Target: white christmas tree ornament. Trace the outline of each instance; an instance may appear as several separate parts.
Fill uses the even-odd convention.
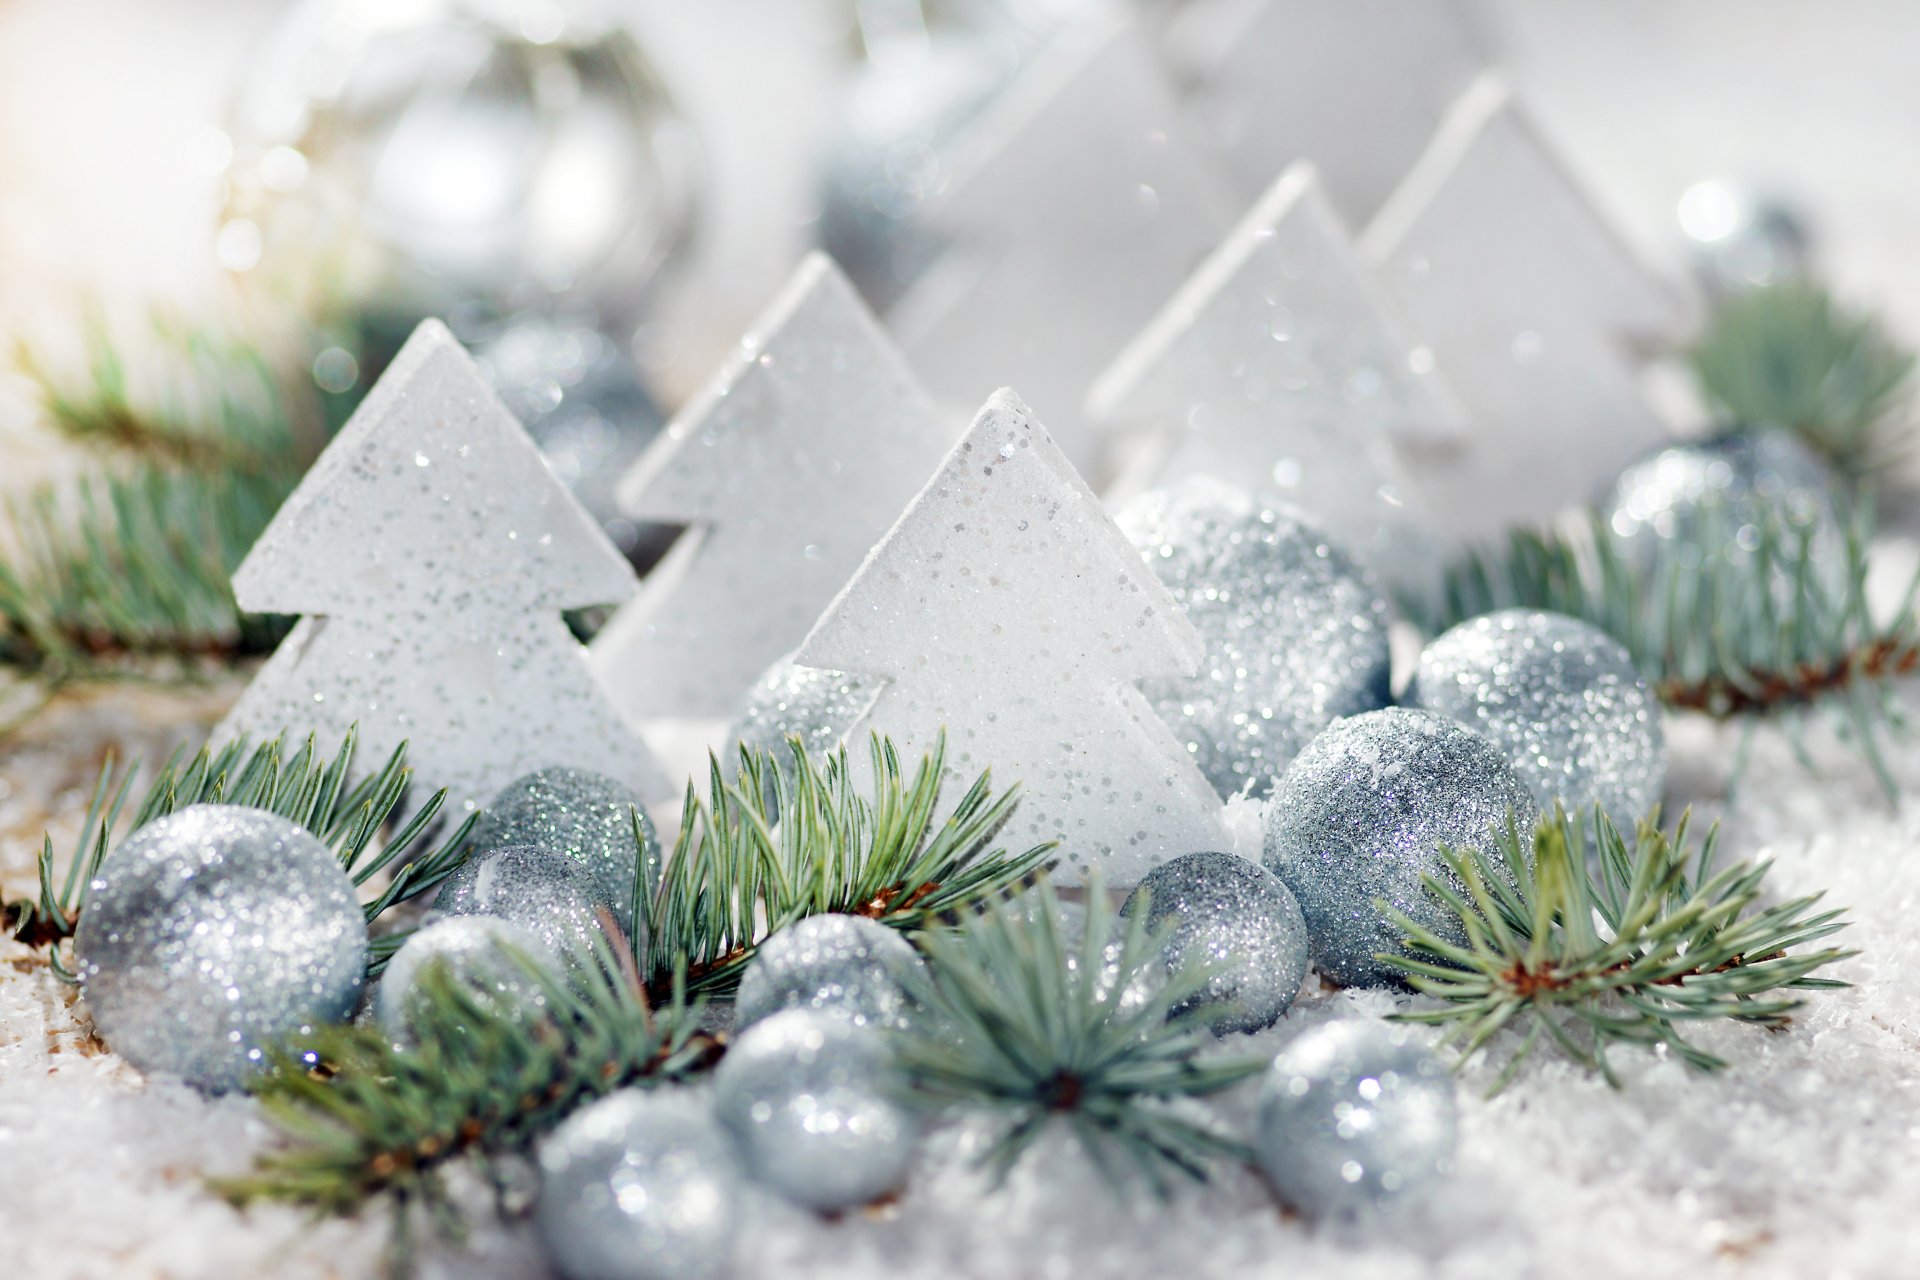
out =
[[[1473,538],[1496,534],[1511,524],[1544,519],[1568,502],[1586,500],[1627,462],[1664,440],[1668,433],[1643,399],[1633,355],[1636,345],[1676,335],[1688,319],[1685,301],[1641,264],[1591,203],[1497,78],[1487,77],[1455,106],[1431,147],[1362,237],[1362,247],[1468,410],[1474,427],[1467,448],[1417,459],[1416,469],[1430,509],[1447,512],[1456,532]]]
[[[1099,440],[1080,415],[1086,386],[1232,224],[1239,201],[1213,158],[1195,143],[1147,35],[1105,12],[1064,31],[955,145],[952,186],[926,216],[950,247],[888,314],[889,327],[936,396],[952,404],[972,404],[983,388],[1011,381],[1050,409],[1059,446],[1083,469],[1095,463]]]
[[[1093,387],[1088,411],[1105,425],[1147,431],[1149,439],[1108,499],[1202,475],[1283,497],[1311,513],[1341,544],[1392,581],[1411,586],[1426,581],[1443,551],[1396,454],[1396,442],[1410,441],[1431,450],[1461,441],[1465,424],[1429,349],[1414,341],[1327,199],[1311,165],[1292,165]]]
[[[560,613],[565,609],[616,602],[631,596],[637,585],[626,561],[544,464],[534,445],[445,326],[423,322],[262,536],[234,577],[236,599],[247,611],[305,615],[216,732],[221,739],[311,731],[334,738],[358,723],[362,765],[378,765],[404,740],[419,784],[449,790],[454,809],[481,804],[510,781],[537,768],[568,765],[620,778],[651,799],[673,792],[658,764],[608,701]]]
[[[774,660],[794,648],[950,446],[954,434],[836,265],[818,253],[809,257],[744,337],[733,357],[636,464],[621,486],[621,502],[632,517],[690,525],[666,560],[650,574],[638,597],[617,614],[592,645],[594,668],[628,717],[724,717],[736,713],[747,690]]]
[[[1002,838],[1015,845],[1058,839],[1061,874],[1071,884],[1100,867],[1110,885],[1129,885],[1170,856],[1230,848],[1220,802],[1186,751],[1132,683],[1146,677],[1194,673],[1203,653],[1202,640],[1048,435],[1017,397],[1005,389],[991,397],[960,441],[813,630],[797,657],[804,664],[888,679],[853,736],[873,729],[890,736],[908,758],[927,749],[943,726],[948,734],[951,804],[975,774],[990,767],[998,785],[1019,781],[1023,795]]]

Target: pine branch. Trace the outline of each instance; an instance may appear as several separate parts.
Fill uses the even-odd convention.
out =
[[[1008,891],[1038,872],[1052,846],[1043,845],[1016,856],[986,847],[1017,801],[1017,787],[994,797],[989,773],[982,773],[948,819],[934,826],[945,762],[944,734],[908,781],[892,744],[875,735],[870,741],[871,793],[863,795],[844,748],[820,763],[794,738],[788,740],[789,765],[782,769],[774,752],[742,749],[738,781],[728,784],[716,759],[710,760],[709,795],[704,801],[689,783],[678,842],[648,910],[650,946],[642,967],[651,990],[661,990],[683,964],[692,992],[708,995],[729,995],[762,938],[804,916],[826,913],[860,914],[901,931],[914,931]]]
[[[1725,303],[1689,356],[1707,397],[1735,423],[1745,427],[1772,425],[1791,428],[1848,475],[1863,476],[1903,443],[1888,439],[1888,428],[1908,388],[1914,355],[1899,348],[1874,320],[1842,312],[1824,291],[1809,285],[1785,285],[1748,292]]]
[[[393,1246],[403,1263],[412,1242],[413,1215],[421,1211],[457,1238],[461,1224],[448,1196],[447,1174],[465,1161],[500,1183],[494,1161],[524,1152],[579,1106],[622,1088],[683,1081],[710,1068],[720,1055],[719,1042],[699,1029],[701,1009],[686,1002],[681,989],[659,1009],[650,1009],[638,987],[618,974],[609,954],[604,963],[581,965],[581,985],[571,986],[526,957],[514,957],[540,992],[541,1005],[505,1005],[483,979],[461,981],[439,960],[424,968],[409,1007],[415,1046],[401,1049],[376,1028],[326,1027],[305,1045],[325,1066],[313,1074],[286,1056],[252,1087],[286,1144],[261,1156],[250,1175],[217,1181],[214,1187],[237,1205],[270,1202],[306,1207],[318,1216],[355,1214],[373,1199],[385,1198],[393,1214]]]
[[[272,812],[306,829],[332,849],[356,885],[363,886],[388,868],[397,868],[391,880],[363,909],[370,924],[395,905],[434,890],[467,858],[466,841],[478,815],[471,816],[443,843],[428,850],[425,840],[446,799],[444,789],[431,797],[400,830],[384,840],[379,837],[406,797],[411,777],[402,744],[379,770],[351,787],[347,786],[358,739],[354,728],[330,758],[319,751],[311,735],[287,758],[285,735],[252,749],[241,740],[216,750],[205,746],[188,761],[178,751],[164,764],[123,827],[122,822],[138,767],[120,771],[111,757],[103,764],[82,828],[81,840],[63,876],[57,875],[51,835],[42,841],[38,896],[6,905],[1,921],[22,943],[50,948],[54,971],[71,982],[58,945],[73,936],[84,908],[87,888],[112,845],[146,824],[200,802],[235,805]],[[370,972],[377,973],[399,940],[383,938],[376,947]]]
[[[1245,1150],[1192,1110],[1197,1099],[1220,1092],[1263,1068],[1265,1059],[1201,1059],[1212,1038],[1199,1029],[1200,1010],[1172,1013],[1206,983],[1204,970],[1164,975],[1160,932],[1150,933],[1141,910],[1118,922],[1102,891],[1091,889],[1085,939],[1076,947],[1062,936],[1053,890],[1041,883],[1039,909],[1030,916],[1006,905],[985,912],[960,932],[923,938],[933,977],[928,1016],[905,1034],[900,1056],[915,1091],[930,1104],[971,1104],[1004,1112],[1010,1127],[985,1160],[1002,1179],[1053,1121],[1070,1125],[1116,1191],[1133,1172],[1163,1196],[1174,1172],[1203,1182],[1214,1157],[1245,1158]]]
[[[1441,850],[1456,883],[1437,876],[1426,877],[1427,890],[1461,923],[1464,945],[1425,928],[1384,902],[1377,904],[1406,937],[1405,953],[1382,953],[1379,959],[1402,970],[1416,989],[1443,1002],[1439,1008],[1400,1016],[1451,1027],[1445,1041],[1460,1046],[1462,1064],[1510,1023],[1526,1032],[1489,1092],[1500,1092],[1543,1038],[1619,1087],[1607,1054],[1614,1045],[1667,1046],[1693,1069],[1715,1072],[1727,1063],[1684,1039],[1681,1024],[1718,1018],[1780,1029],[1802,1002],[1788,992],[1846,986],[1811,974],[1855,952],[1840,949],[1794,950],[1845,928],[1841,910],[1816,911],[1819,893],[1762,906],[1765,862],[1715,867],[1717,827],[1694,849],[1685,816],[1671,838],[1646,821],[1630,843],[1596,810],[1590,826],[1559,812],[1540,821],[1528,842],[1512,824],[1490,852]]]

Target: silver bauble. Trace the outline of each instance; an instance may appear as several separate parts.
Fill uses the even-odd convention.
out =
[[[1204,1009],[1206,1023],[1216,1034],[1258,1031],[1284,1016],[1306,976],[1311,954],[1306,924],[1293,895],[1284,883],[1260,865],[1229,853],[1201,852],[1172,859],[1146,875],[1121,910],[1127,916],[1147,894],[1146,925],[1157,929],[1170,918],[1176,921],[1165,941],[1164,960],[1168,973],[1178,973],[1193,964],[1211,967],[1205,987],[1173,1011]]]
[[[792,1202],[820,1212],[835,1212],[871,1202],[897,1189],[904,1179],[918,1138],[914,1116],[903,1101],[886,1033],[827,1013],[797,1008],[777,1013],[746,1028],[729,1048],[714,1076],[714,1113],[734,1135],[748,1173]]]
[[[443,966],[449,975],[504,1016],[537,1017],[546,1002],[545,988],[527,966],[553,963],[541,941],[521,927],[491,916],[470,915],[444,918],[426,925],[407,939],[383,969],[373,998],[373,1014],[382,1030],[399,1044],[413,1044],[420,997],[419,982],[430,966]]]
[[[1224,799],[1251,785],[1254,796],[1264,796],[1299,751],[1334,719],[1386,706],[1391,695],[1387,603],[1364,573],[1313,524],[1299,513],[1216,480],[1200,479],[1141,495],[1118,513],[1116,520],[1203,637],[1207,650],[1196,678],[1145,680],[1140,686]]]
[[[1456,1101],[1452,1076],[1436,1057],[1416,1043],[1408,1029],[1369,1021],[1338,1021],[1317,1026],[1296,1037],[1277,1055],[1262,1081],[1253,1145],[1257,1161],[1283,1201],[1311,1215],[1351,1214],[1424,1192],[1450,1170],[1456,1144]]]
[[[609,905],[622,929],[632,933],[632,896],[636,866],[644,867],[643,903],[651,898],[661,879],[662,856],[657,833],[636,792],[613,778],[583,770],[557,767],[537,771],[514,781],[493,798],[470,838],[475,849],[490,850],[517,845],[530,845],[565,856],[590,871],[596,901]],[[636,844],[634,822],[637,814],[641,843]]]
[[[536,1233],[549,1261],[566,1280],[704,1280],[722,1271],[735,1239],[748,1224],[741,1217],[743,1180],[727,1135],[706,1109],[678,1091],[647,1093],[628,1089],[591,1104],[572,1115],[545,1140],[539,1151],[541,1188],[535,1216]]]
[[[759,752],[771,752],[783,767],[789,758],[788,737],[799,737],[809,753],[820,759],[835,749],[864,716],[885,681],[826,669],[795,665],[790,654],[774,663],[751,688],[741,713],[727,731],[729,769],[737,759],[737,743]]]
[[[743,1029],[786,1008],[807,1008],[843,1016],[862,1025],[900,1029],[913,1020],[926,969],[917,953],[896,931],[867,918],[827,913],[803,919],[776,932],[763,943],[742,976],[736,999],[736,1029]]]
[[[1694,274],[1707,294],[1723,296],[1805,279],[1809,272],[1810,236],[1798,212],[1784,200],[1738,184],[1712,180],[1695,183],[1681,194],[1676,213]]]
[[[443,882],[428,919],[488,915],[517,926],[539,942],[543,955],[562,964],[570,975],[585,977],[603,949],[613,946],[600,916],[603,911],[617,919],[616,905],[602,897],[599,881],[590,869],[565,856],[534,846],[507,846],[472,857]],[[635,952],[645,953],[645,935],[633,940]]]
[[[1497,746],[1454,722],[1418,709],[1389,708],[1338,721],[1307,746],[1284,776],[1267,811],[1263,862],[1291,888],[1308,925],[1315,963],[1323,975],[1344,986],[1398,985],[1405,979],[1373,956],[1399,950],[1403,939],[1374,905],[1382,899],[1414,921],[1445,936],[1458,936],[1459,928],[1423,887],[1423,875],[1446,875],[1439,847],[1487,849],[1512,816],[1525,836],[1538,814],[1531,791]]]
[[[1469,726],[1499,747],[1530,787],[1543,812],[1558,802],[1577,817],[1597,805],[1627,834],[1660,799],[1666,775],[1666,755],[1660,708],[1624,646],[1595,626],[1560,614],[1512,608],[1460,623],[1425,648],[1404,701]]]
[[[368,956],[368,933],[352,882],[332,852],[310,832],[272,813],[238,806],[194,805],[143,826],[106,858],[90,885],[74,942],[82,990],[98,1031],[112,1048],[144,1071],[170,1071],[207,1090],[232,1089],[266,1066],[268,1049],[286,1047],[319,1024],[347,1021],[360,999]]]

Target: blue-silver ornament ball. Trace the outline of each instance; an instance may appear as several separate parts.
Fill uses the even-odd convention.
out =
[[[1329,1022],[1298,1035],[1276,1056],[1261,1085],[1253,1145],[1257,1161],[1283,1202],[1308,1214],[1349,1216],[1423,1193],[1450,1172],[1457,1136],[1455,1085],[1444,1064],[1415,1041],[1408,1029],[1367,1020]]]
[[[1264,797],[1298,752],[1334,719],[1383,707],[1390,701],[1389,611],[1383,596],[1357,564],[1312,521],[1290,508],[1215,480],[1201,478],[1142,495],[1122,509],[1115,519],[1205,641],[1205,654],[1196,677],[1144,680],[1140,686],[1224,799],[1251,785],[1251,794]]]
[[[1405,701],[1473,728],[1503,750],[1544,811],[1559,801],[1570,813],[1586,814],[1596,805],[1628,833],[1660,799],[1668,767],[1660,708],[1625,647],[1599,628],[1562,614],[1512,608],[1466,621],[1439,636],[1424,649]]]
[[[836,1212],[872,1202],[899,1188],[906,1176],[918,1135],[914,1115],[905,1103],[886,1032],[823,1012],[795,1007],[756,1022],[739,1035],[714,1074],[714,1105],[717,1116],[733,1135],[748,1173],[792,1202],[819,1212]]]
[[[581,1109],[560,1125],[539,1149],[540,1191],[535,1218],[536,1233],[549,1261],[568,1280],[704,1280],[721,1272],[729,1260],[734,1240],[748,1224],[742,1219],[743,1178],[727,1135],[706,1108],[677,1091],[651,1092],[624,1090]]]
[[[432,966],[441,966],[456,980],[503,1015],[535,1019],[546,1006],[546,991],[536,971],[549,968],[556,980],[561,972],[540,940],[523,928],[491,916],[473,915],[442,918],[413,933],[392,957],[380,976],[372,1005],[376,1022],[397,1044],[410,1045],[415,1042],[415,1024],[423,998],[419,983]]]
[[[1146,924],[1153,930],[1175,920],[1164,942],[1163,960],[1170,975],[1192,966],[1211,966],[1205,986],[1174,1010],[1202,1009],[1206,1023],[1217,1035],[1256,1031],[1271,1025],[1285,1014],[1299,990],[1308,969],[1310,948],[1305,920],[1292,892],[1272,873],[1256,863],[1229,853],[1203,852],[1176,857],[1151,871],[1127,899],[1121,913],[1128,916],[1146,900]]]
[[[1525,831],[1539,814],[1530,789],[1497,747],[1476,732],[1426,711],[1394,707],[1340,720],[1309,744],[1284,776],[1268,809],[1263,862],[1291,888],[1307,922],[1315,963],[1323,975],[1344,986],[1399,985],[1404,980],[1374,954],[1399,950],[1403,939],[1374,904],[1383,899],[1412,920],[1445,936],[1458,936],[1458,926],[1425,890],[1423,875],[1448,876],[1439,848],[1486,848],[1511,817]]]
[[[288,820],[258,809],[196,804],[143,826],[105,859],[91,884],[75,940],[79,979],[97,1029],[111,1047],[143,1071],[174,1072],[204,1090],[233,1090],[265,1067],[270,1048],[289,1047],[319,1024],[349,1021],[363,990],[369,947],[367,927],[349,876],[321,840]]]
[[[736,1028],[743,1029],[786,1008],[807,1008],[842,1016],[862,1025],[899,1029],[909,1025],[919,1008],[918,994],[927,982],[925,965],[913,948],[895,931],[867,918],[825,913],[803,919],[776,932],[764,942],[742,976],[736,999]]]
[[[527,844],[566,856],[589,870],[595,883],[595,899],[611,907],[622,929],[632,932],[631,900],[636,866],[645,871],[643,902],[658,888],[662,869],[662,853],[656,830],[637,794],[627,785],[598,773],[558,766],[537,771],[512,782],[494,798],[472,834],[472,844],[482,851]],[[637,844],[634,824],[636,815],[640,830]]]
[[[601,917],[603,911],[617,918],[618,906],[604,898],[601,883],[590,868],[572,859],[534,845],[507,846],[470,859],[443,882],[429,918],[491,916],[515,925],[537,940],[543,955],[561,964],[576,980],[587,975],[601,949],[612,946]],[[645,936],[637,940],[636,949],[645,948]]]
[[[726,742],[743,745],[759,753],[771,752],[783,771],[790,759],[788,737],[798,737],[811,754],[822,755],[835,749],[867,712],[885,681],[827,669],[797,665],[789,654],[772,664],[751,689],[740,713],[727,732]],[[729,748],[728,769],[737,764],[737,749]]]

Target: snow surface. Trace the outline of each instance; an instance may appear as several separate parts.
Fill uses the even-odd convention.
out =
[[[1840,941],[1865,953],[1837,967],[1852,989],[1815,996],[1787,1032],[1708,1027],[1697,1038],[1736,1065],[1721,1077],[1698,1077],[1662,1056],[1621,1053],[1621,1093],[1542,1052],[1498,1100],[1479,1097],[1498,1064],[1474,1064],[1461,1083],[1463,1149],[1455,1179],[1429,1204],[1347,1230],[1318,1229],[1280,1212],[1253,1177],[1228,1171],[1213,1189],[1180,1193],[1171,1205],[1113,1201],[1069,1142],[1053,1141],[995,1192],[965,1160],[982,1140],[979,1126],[957,1124],[928,1142],[911,1188],[896,1206],[827,1223],[768,1201],[751,1204],[735,1274],[832,1277],[836,1280],[1116,1276],[1245,1277],[1737,1276],[1911,1276],[1920,1194],[1920,999],[1903,978],[1920,970],[1920,931],[1902,920],[1920,901],[1920,811],[1895,812],[1877,795],[1870,774],[1833,741],[1814,741],[1815,775],[1805,773],[1779,734],[1763,733],[1728,819],[1731,852],[1773,856],[1778,893],[1826,889],[1856,920]],[[23,947],[0,947],[0,1223],[12,1275],[47,1277],[361,1276],[379,1269],[385,1220],[313,1225],[289,1210],[234,1211],[200,1187],[202,1175],[237,1172],[272,1136],[249,1101],[203,1099],[176,1082],[144,1080],[95,1041],[73,999]],[[173,741],[218,714],[218,690],[195,701],[121,690],[47,715],[9,749],[0,783],[0,868],[9,895],[27,886],[41,823],[51,821],[62,853],[105,743]],[[499,1277],[542,1274],[526,1232],[485,1222],[471,1236],[475,1255],[431,1254],[423,1274]],[[1697,723],[1673,724],[1676,793],[1707,800],[1723,789],[1735,735]],[[1393,996],[1310,990],[1280,1027],[1244,1044],[1271,1047],[1318,1019],[1390,1012]],[[1895,752],[1893,768],[1909,791],[1920,788],[1920,742]],[[1248,1112],[1244,1093],[1224,1107],[1237,1120]]]

